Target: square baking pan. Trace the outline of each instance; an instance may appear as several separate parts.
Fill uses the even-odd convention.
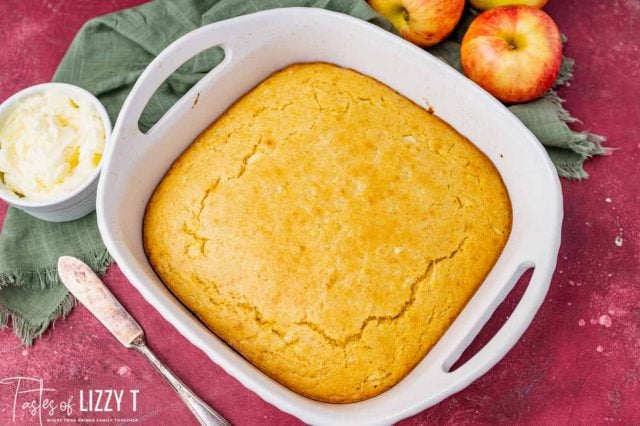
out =
[[[255,13],[202,27],[184,36],[165,49],[143,72],[125,102],[115,125],[113,136],[105,154],[97,198],[98,223],[105,244],[125,275],[149,303],[184,336],[241,383],[268,402],[310,424],[390,424],[426,409],[467,386],[497,363],[524,333],[546,295],[555,266],[559,247],[562,216],[562,197],[558,177],[543,147],[527,128],[500,103],[471,81],[429,53],[373,25],[349,16],[319,9],[288,8]],[[380,81],[421,106],[434,108],[436,114],[457,129],[489,157],[503,178],[512,202],[513,224],[511,235],[497,263],[464,309],[439,341],[409,375],[389,390],[369,400],[348,404],[321,403],[298,395],[267,376],[213,334],[173,296],[157,276],[145,256],[142,241],[142,222],[146,205],[154,189],[173,162],[197,136],[235,101],[274,72],[292,64],[302,62],[326,62],[353,69]],[[193,87],[146,133],[139,131],[138,122],[144,108],[158,87],[181,65],[197,54],[217,45],[225,51],[224,60]],[[511,316],[493,338],[475,356],[453,371],[449,369],[470,343],[526,269],[535,269],[526,291]]]

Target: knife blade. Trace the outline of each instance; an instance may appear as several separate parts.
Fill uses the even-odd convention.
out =
[[[143,330],[113,295],[91,268],[78,259],[68,256],[61,256],[58,261],[58,272],[62,281],[69,291],[127,348],[132,348],[132,343],[144,335]]]
[[[212,426],[230,426],[224,417],[204,402],[190,389],[165,365],[160,361],[147,345],[144,336],[143,330],[113,295],[98,276],[84,263],[78,259],[68,256],[61,256],[58,261],[58,273],[63,283],[67,288],[125,347],[134,349],[143,354],[159,373],[163,375],[201,425]]]

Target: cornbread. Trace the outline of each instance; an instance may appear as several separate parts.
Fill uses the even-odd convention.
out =
[[[511,205],[505,186],[491,161],[449,125],[376,80],[339,66],[316,63],[293,65],[271,76],[235,103],[193,142],[171,167],[151,197],[144,219],[144,246],[152,266],[171,291],[214,332],[258,368],[292,390],[319,401],[346,403],[374,397],[400,381],[427,353],[454,320],[498,259],[511,230]]]

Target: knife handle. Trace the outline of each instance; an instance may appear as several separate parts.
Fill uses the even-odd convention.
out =
[[[201,425],[212,426],[212,425],[221,426],[231,426],[224,417],[210,407],[198,397],[159,360],[146,344],[145,339],[141,337],[132,342],[132,347],[136,349],[146,357],[156,369],[170,384]]]

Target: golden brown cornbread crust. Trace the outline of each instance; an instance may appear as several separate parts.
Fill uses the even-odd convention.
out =
[[[144,223],[144,246],[151,263],[171,291],[213,331],[257,367],[292,390],[316,400],[331,402],[351,402],[373,397],[399,382],[425,355],[447,329],[495,263],[505,245],[511,229],[511,206],[504,184],[492,163],[475,147],[443,121],[372,78],[331,64],[295,64],[271,76],[233,105],[179,157],[158,186],[148,205]]]

